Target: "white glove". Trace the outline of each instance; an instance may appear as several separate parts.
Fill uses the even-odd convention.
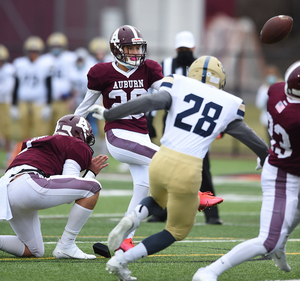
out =
[[[105,108],[103,106],[99,105],[93,105],[87,109],[88,113],[95,112],[91,115],[94,117],[100,120],[104,120],[105,122],[104,114]]]
[[[10,114],[12,119],[15,120],[19,120],[21,116],[20,117],[20,112],[18,106],[11,106],[10,109]]]
[[[261,162],[261,160],[258,156],[257,159],[257,165],[255,169],[257,171],[261,169],[262,169]]]
[[[41,117],[44,121],[48,121],[51,117],[52,113],[52,108],[48,105],[44,106],[41,110]]]

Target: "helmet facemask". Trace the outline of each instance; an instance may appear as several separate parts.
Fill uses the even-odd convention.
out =
[[[147,45],[146,41],[143,39],[141,33],[134,27],[127,25],[119,28],[112,34],[110,41],[110,46],[111,52],[114,57],[118,63],[124,66],[129,69],[132,69],[142,65],[146,57]],[[131,47],[134,48],[138,45],[139,47],[139,54],[131,54],[125,51],[126,49]]]

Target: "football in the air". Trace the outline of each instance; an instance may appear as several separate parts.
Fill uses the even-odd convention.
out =
[[[285,39],[290,33],[292,29],[293,25],[293,18],[289,16],[285,15],[279,15],[269,19],[264,25],[262,28],[260,35],[260,39],[262,43],[267,44],[274,44],[279,42]]]

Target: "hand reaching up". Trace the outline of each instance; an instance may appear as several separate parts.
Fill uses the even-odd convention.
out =
[[[92,159],[91,163],[88,169],[92,171],[96,176],[101,170],[109,165],[109,163],[105,163],[106,160],[108,160],[108,156],[106,155],[98,155]]]

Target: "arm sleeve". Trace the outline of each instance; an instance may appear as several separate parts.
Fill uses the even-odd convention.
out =
[[[86,118],[88,114],[88,111],[87,111],[90,106],[94,105],[101,94],[101,92],[99,91],[92,90],[88,89],[84,99],[81,103],[77,108],[74,113],[75,115],[79,115]]]
[[[126,116],[140,113],[144,113],[150,111],[162,109],[169,109],[172,102],[172,98],[170,94],[166,91],[161,91],[154,94],[141,96],[128,102],[104,111],[104,117],[106,121],[112,121]]]
[[[241,120],[235,120],[229,124],[224,132],[239,140],[240,141],[252,150],[261,160],[261,164],[263,164],[268,154],[268,147],[264,140],[257,135],[246,123]]]
[[[67,175],[79,177],[81,168],[79,164],[75,161],[71,159],[67,159],[64,164],[63,169],[62,175]]]

